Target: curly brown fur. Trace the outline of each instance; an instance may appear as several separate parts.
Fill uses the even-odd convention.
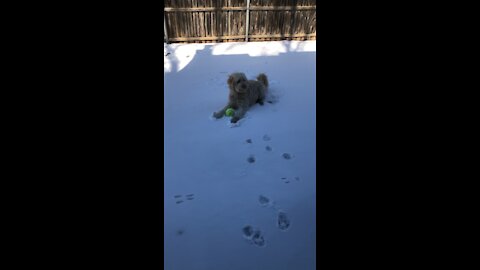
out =
[[[244,73],[234,73],[229,76],[227,81],[229,88],[229,97],[226,106],[217,112],[214,112],[214,117],[219,118],[224,117],[226,109],[231,108],[235,110],[235,112],[231,120],[232,123],[235,123],[242,118],[243,118],[247,110],[256,103],[263,105],[266,96],[268,85],[268,79],[266,75],[262,73],[257,76],[257,80],[247,80],[247,79]]]

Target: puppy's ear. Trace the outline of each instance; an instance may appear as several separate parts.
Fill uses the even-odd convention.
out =
[[[228,85],[233,88],[234,77],[231,75],[230,75],[227,81]]]

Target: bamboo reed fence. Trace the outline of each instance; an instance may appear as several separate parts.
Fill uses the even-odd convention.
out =
[[[191,0],[166,0],[164,8],[164,41],[170,43],[189,43],[222,42],[255,41],[290,40],[316,40],[316,1],[310,0]]]

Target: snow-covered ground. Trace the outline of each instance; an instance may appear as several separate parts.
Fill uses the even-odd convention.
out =
[[[276,41],[268,42],[201,44],[169,44],[164,47],[165,106],[164,143],[165,183],[164,248],[165,270],[306,270],[315,269],[316,237],[315,191],[316,185],[316,90],[315,41]],[[230,125],[228,116],[218,120],[212,120],[212,113],[225,105],[228,96],[227,79],[228,74],[237,71],[245,73],[249,79],[255,78],[258,73],[264,72],[270,80],[270,96],[264,106],[256,105],[249,110],[246,117],[235,126]]]

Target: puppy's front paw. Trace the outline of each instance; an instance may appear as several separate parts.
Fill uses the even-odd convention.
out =
[[[223,117],[223,113],[218,112],[214,112],[213,115],[214,117],[218,119]]]
[[[239,118],[234,116],[233,118],[232,116],[231,123],[236,123],[241,119]]]

